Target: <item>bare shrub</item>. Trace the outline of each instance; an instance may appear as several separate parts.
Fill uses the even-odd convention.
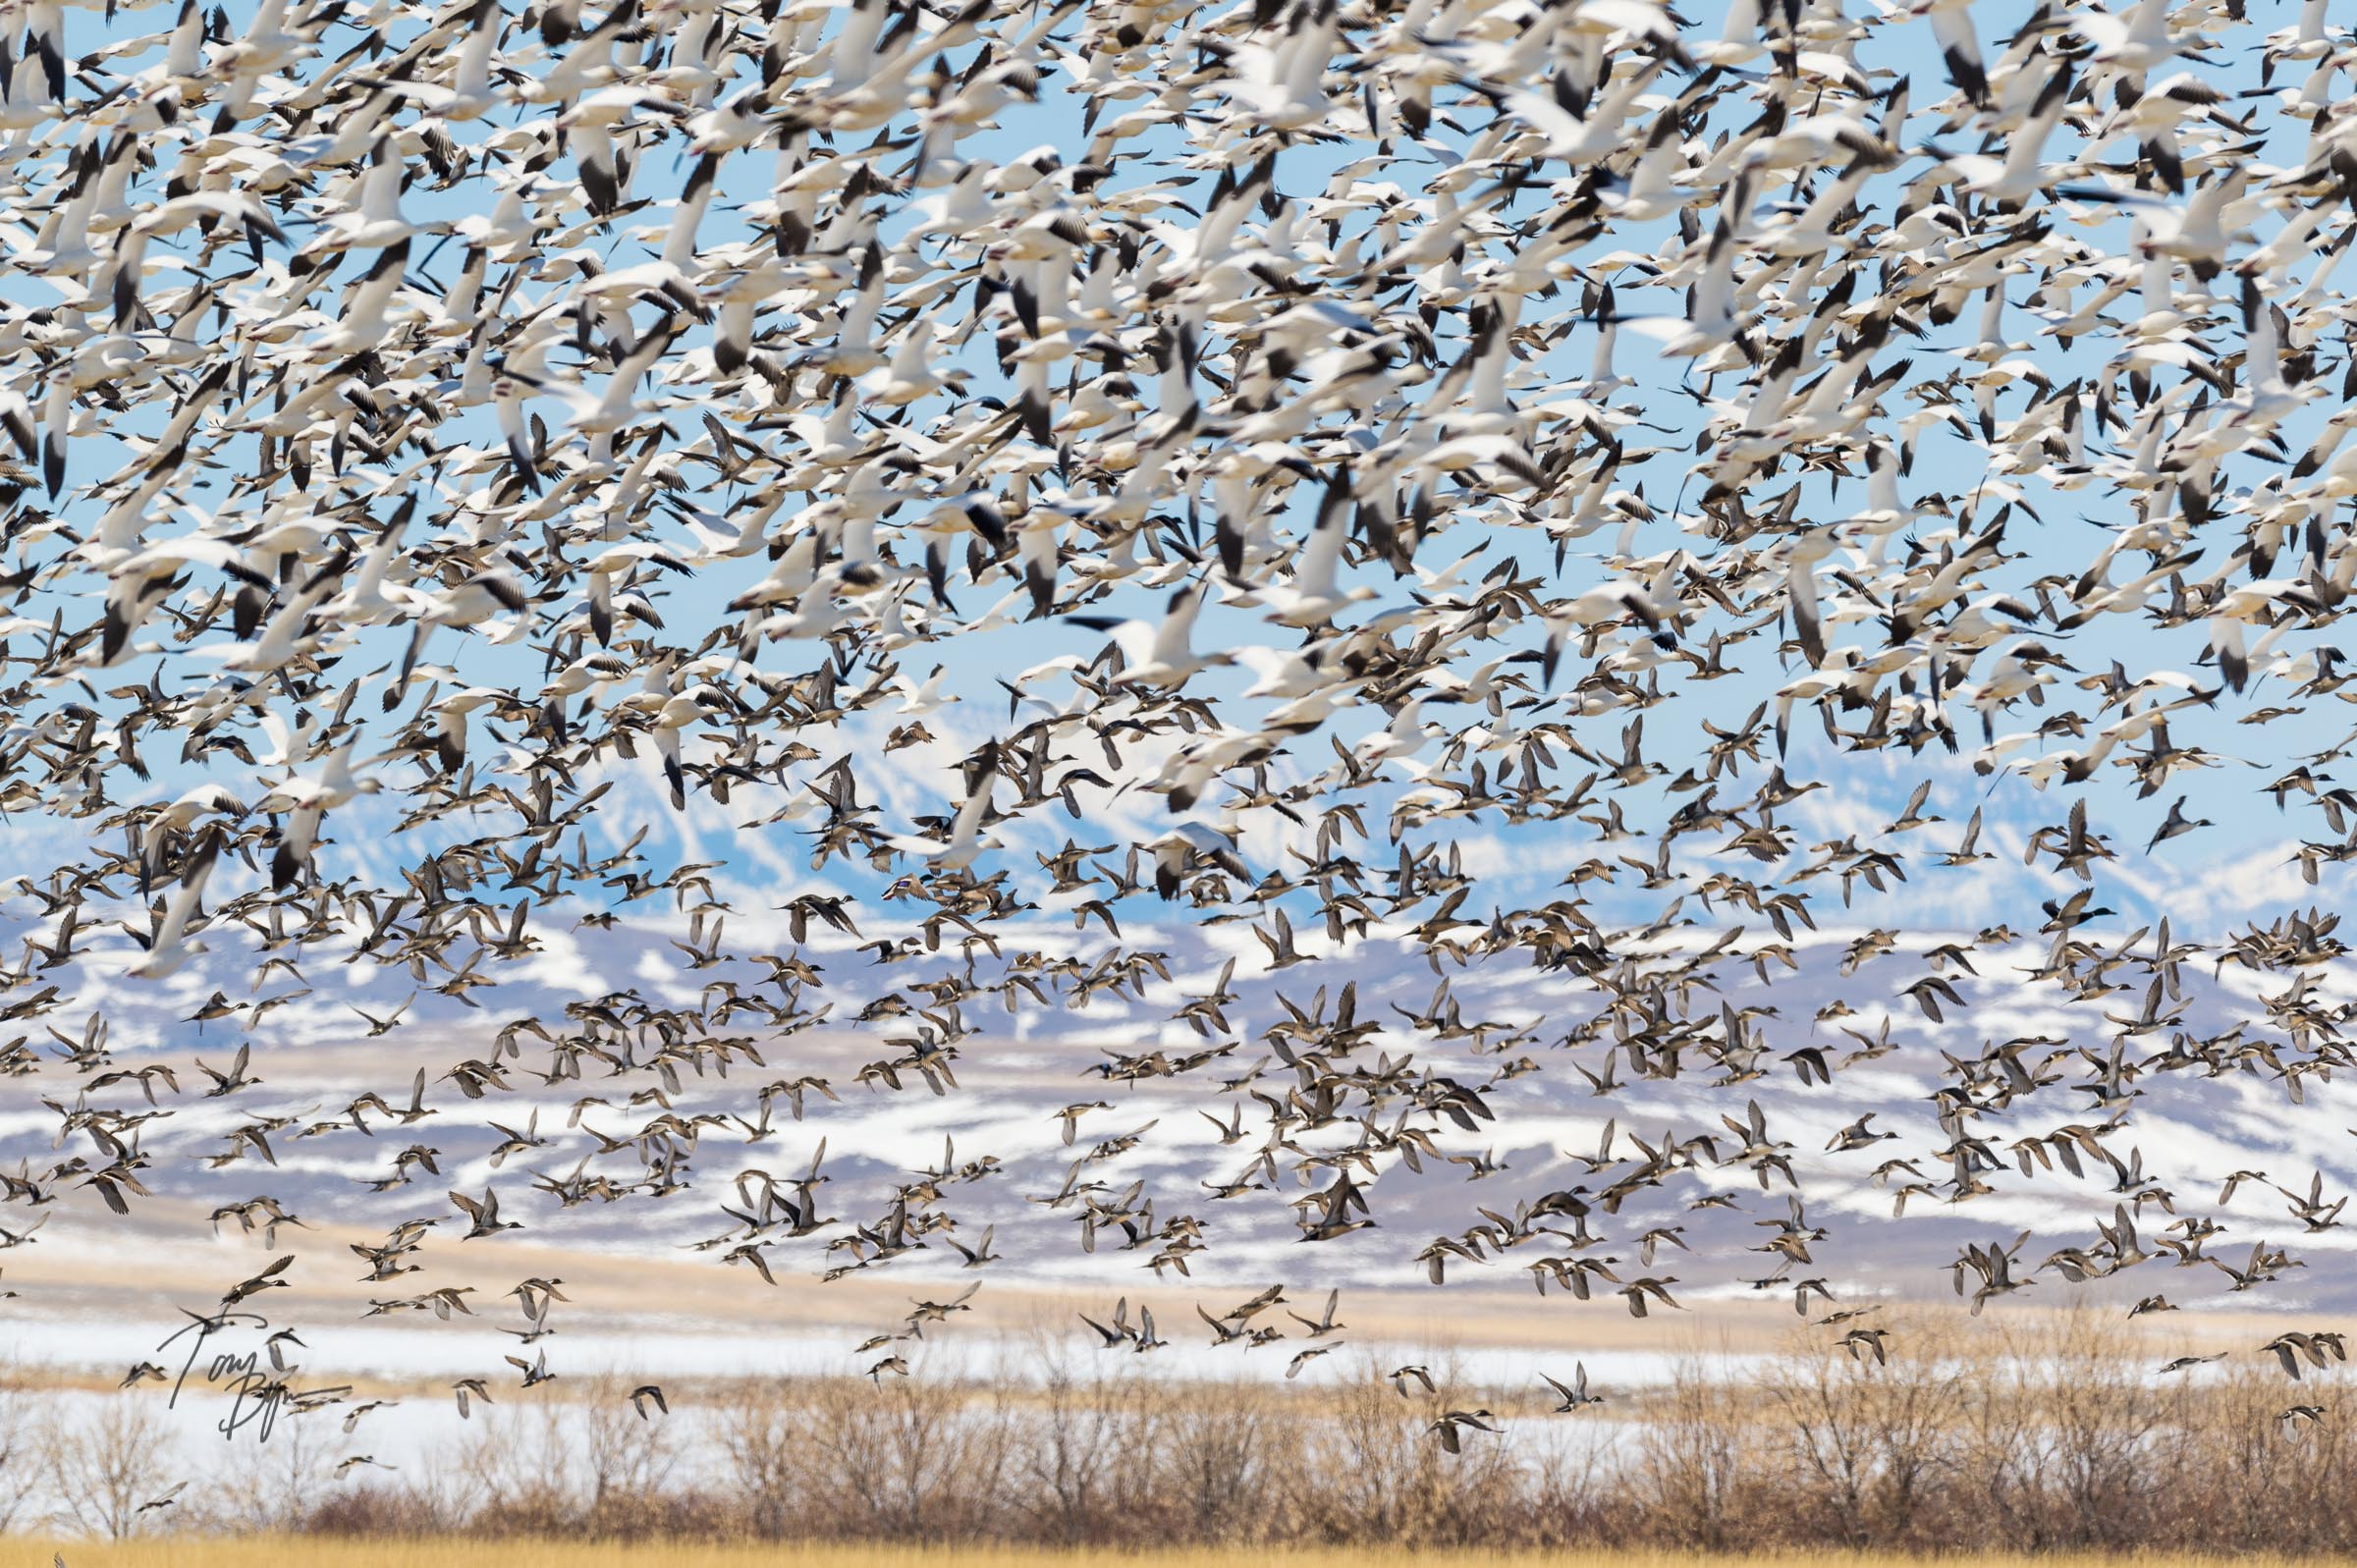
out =
[[[734,1484],[732,1491],[740,1501],[740,1527],[761,1539],[781,1539],[798,1525],[808,1535],[822,1535],[800,1520],[794,1487],[807,1472],[807,1458],[798,1448],[804,1427],[797,1414],[798,1394],[789,1379],[766,1377],[741,1379],[729,1389],[715,1414],[713,1444]]]
[[[1470,1386],[1446,1363],[1434,1369],[1435,1388],[1402,1396],[1373,1361],[1362,1361],[1353,1376],[1326,1393],[1319,1417],[1306,1422],[1300,1459],[1286,1479],[1295,1528],[1312,1539],[1333,1541],[1381,1541],[1411,1545],[1466,1543],[1489,1537],[1481,1520],[1502,1508],[1512,1508],[1517,1471],[1509,1446],[1491,1433],[1464,1433],[1459,1454],[1448,1454],[1433,1436],[1432,1424],[1448,1412],[1484,1409],[1483,1391]]]
[[[989,1378],[754,1378],[716,1390],[681,1424],[638,1420],[619,1386],[593,1381],[485,1414],[459,1443],[400,1477],[318,1482],[306,1507],[262,1501],[258,1517],[300,1516],[308,1530],[726,1536],[908,1545],[980,1541],[1080,1547],[1379,1544],[1503,1550],[1606,1543],[1639,1549],[1932,1551],[1995,1540],[2029,1550],[2336,1555],[2357,1546],[2357,1445],[2337,1423],[2286,1424],[2292,1402],[2336,1404],[2337,1371],[2312,1371],[2296,1385],[2261,1357],[2164,1379],[2112,1307],[1979,1320],[1894,1310],[1879,1318],[1886,1359],[1812,1325],[1763,1359],[1686,1356],[1663,1387],[1609,1388],[1604,1409],[1557,1417],[1541,1389],[1479,1385],[1433,1354],[1436,1387],[1398,1392],[1378,1362],[1330,1360],[1298,1382],[1164,1379],[1142,1358],[1035,1345]],[[107,1471],[114,1425],[96,1423],[109,1440],[64,1433],[46,1469],[80,1501],[71,1519],[99,1534],[136,1526],[146,1480]],[[1460,1453],[1444,1452],[1432,1425],[1449,1411],[1496,1410],[1497,1433],[1466,1430]],[[286,1454],[290,1488],[319,1472]]]
[[[570,1431],[568,1401],[552,1394],[527,1404],[520,1393],[513,1402],[477,1410],[467,1441],[460,1448],[461,1463],[472,1476],[472,1515],[487,1526],[487,1533],[502,1535],[563,1534],[576,1527],[584,1511],[575,1465],[576,1444]]]
[[[922,1542],[968,1540],[997,1533],[1000,1489],[1011,1447],[1010,1414],[1004,1399],[915,1378],[895,1378],[862,1394],[848,1389],[831,1401],[830,1414],[843,1440],[833,1478],[850,1519],[865,1521],[866,1532],[897,1541]]]
[[[242,1440],[221,1446],[200,1496],[190,1500],[182,1520],[226,1533],[260,1533],[292,1530],[303,1524],[338,1484],[336,1465],[350,1447],[339,1429],[340,1418],[332,1406],[290,1414],[274,1423],[267,1441]]]
[[[1906,1541],[1935,1487],[1955,1469],[1958,1454],[1949,1431],[1961,1411],[1968,1375],[1959,1344],[1924,1320],[1895,1319],[1884,1325],[1886,1337],[1845,1345],[1820,1333],[1796,1332],[1759,1374],[1770,1407],[1764,1418],[1781,1426],[1775,1469],[1803,1512],[1801,1533],[1806,1539],[1856,1547]]]
[[[29,1518],[38,1505],[44,1484],[45,1427],[40,1398],[31,1390],[21,1369],[12,1363],[0,1363],[0,1535],[9,1534]]]
[[[583,1487],[582,1521],[590,1533],[601,1536],[644,1536],[663,1528],[670,1512],[663,1506],[670,1481],[681,1461],[670,1415],[647,1406],[642,1411],[630,1400],[630,1381],[611,1372],[588,1381],[586,1398],[574,1415]]]
[[[170,1430],[161,1401],[134,1393],[118,1393],[77,1414],[64,1416],[49,1423],[43,1450],[59,1525],[82,1534],[120,1541],[138,1533],[150,1521],[142,1506],[160,1497],[170,1485]]]
[[[1268,1397],[1256,1388],[1241,1384],[1178,1389],[1163,1398],[1158,1471],[1161,1498],[1154,1516],[1161,1537],[1217,1545],[1261,1539],[1270,1534],[1281,1478],[1289,1474],[1298,1450],[1297,1435],[1284,1428]]]
[[[1637,1439],[1636,1480],[1651,1525],[1650,1535],[1673,1544],[1720,1551],[1735,1545],[1738,1492],[1757,1447],[1758,1425],[1745,1413],[1745,1390],[1737,1381],[1716,1375],[1694,1357],[1678,1363],[1667,1395],[1647,1407]]]
[[[1028,1359],[1036,1373],[1036,1399],[1010,1416],[1010,1483],[1030,1516],[1037,1538],[1069,1545],[1103,1541],[1152,1495],[1155,1479],[1151,1462],[1169,1399],[1129,1358],[1076,1357],[1067,1340],[1034,1335]]]

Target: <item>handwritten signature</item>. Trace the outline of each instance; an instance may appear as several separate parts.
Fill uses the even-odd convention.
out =
[[[168,1336],[156,1347],[159,1354],[181,1339],[189,1338],[187,1357],[174,1383],[168,1406],[175,1407],[201,1359],[205,1363],[201,1381],[208,1388],[230,1394],[229,1411],[215,1424],[226,1439],[234,1439],[241,1431],[250,1431],[257,1442],[268,1442],[278,1417],[296,1396],[278,1368],[264,1369],[260,1351],[240,1352],[215,1348],[207,1360],[207,1347],[221,1336],[242,1332],[268,1331],[269,1322],[258,1314],[226,1310],[206,1315],[181,1308],[192,1322]]]

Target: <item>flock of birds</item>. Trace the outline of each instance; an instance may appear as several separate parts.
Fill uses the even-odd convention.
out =
[[[838,1217],[820,1131],[851,1097],[959,1094],[1005,1015],[1115,1005],[1165,1027],[1102,1054],[1085,1093],[1195,1094],[1240,1168],[1187,1192],[1112,1174],[1156,1129],[1101,1136],[1111,1097],[1056,1111],[1062,1184],[1015,1213],[1185,1280],[1230,1212],[1290,1209],[1304,1251],[1384,1225],[1386,1176],[1460,1175],[1498,1193],[1435,1239],[1380,1232],[1405,1280],[1510,1260],[1546,1294],[1673,1311],[1688,1211],[1768,1203],[1761,1280],[1878,1365],[1888,1336],[1818,1262],[1791,1143],[1744,1086],[1775,1077],[1829,1096],[1893,1054],[1941,1075],[1927,1107],[1882,1106],[1831,1143],[1911,1217],[2059,1184],[2110,1211],[2051,1254],[1984,1232],[1951,1265],[1969,1305],[2144,1267],[2244,1292],[2281,1280],[2346,1206],[2326,1171],[2235,1172],[2214,1206],[2146,1174],[2132,1109],[2154,1083],[2230,1077],[2299,1108],[2350,1058],[2345,947],[2327,900],[2237,931],[2127,930],[2111,908],[2216,831],[2189,800],[2262,800],[2320,888],[2357,853],[2339,622],[2357,585],[2357,364],[2335,269],[2357,229],[2357,43],[2319,0],[2046,5],[1999,27],[1964,0],[1734,0],[1701,23],[1650,0],[259,0],[245,12],[30,3],[0,37],[1,795],[24,852],[0,1067],[56,1115],[56,1143],[6,1177],[0,1246],[27,1244],[61,1197],[131,1217],[201,1162],[220,1227],[269,1249],[304,1219],[278,1196],[227,1197],[300,1139],[379,1162],[349,1212],[400,1217],[355,1253],[382,1312],[466,1317],[496,1294],[500,1241],[565,1208],[671,1205],[724,1284],[998,1256],[957,1210],[1014,1162],[951,1150]],[[218,1030],[251,1031],[334,963],[409,972],[411,999],[362,1020],[408,1054],[401,1077],[323,1113],[279,1101]],[[1603,1100],[1679,1078],[1725,1092],[1722,1124],[1604,1137],[1532,1178],[1491,1155],[1515,1079],[1574,1075]],[[2002,824],[1932,811],[1934,785],[2037,823],[2011,843],[2054,894],[1973,934],[1840,927],[1987,868]],[[502,974],[584,925],[640,937],[699,992],[623,985],[538,1017],[497,1013]],[[1934,1051],[1912,1021],[1973,1031],[1968,988],[1993,977],[2067,1003],[2073,1029]],[[1502,1020],[1468,1015],[1458,976],[1506,964],[1594,1003]],[[880,1380],[973,1290],[934,1292],[861,1349]],[[517,1281],[521,1381],[544,1381],[558,1279]],[[1775,983],[1832,941],[1848,1000],[1781,1013]],[[1361,1003],[1360,952],[1430,965],[1422,1007]],[[485,1140],[490,1187],[448,1193],[424,1120]],[[211,992],[160,1038],[117,1038],[114,998]],[[1219,1345],[1281,1339],[1276,1288],[1201,1322]],[[334,1264],[289,1253],[223,1292],[225,1313]],[[1175,971],[1155,934],[1187,927],[1233,955],[1216,978]],[[2343,1358],[2321,1329],[2257,1348],[2294,1378]],[[1469,846],[1491,834],[1561,881],[1533,897]],[[170,1118],[202,1102],[240,1116],[224,1145],[176,1143]],[[563,1130],[500,1108],[540,1091],[582,1095]],[[1165,1343],[1126,1304],[1090,1327],[1116,1349]],[[2275,1225],[2219,1217],[2239,1183],[2284,1200]],[[868,1044],[855,1076],[808,1070],[817,1038]],[[776,1174],[722,1150],[800,1137],[810,1131]],[[1288,1372],[1338,1343],[1331,1295]],[[1895,818],[1857,779],[1922,779]],[[1490,1414],[1445,1411],[1431,1432],[1451,1451]]]

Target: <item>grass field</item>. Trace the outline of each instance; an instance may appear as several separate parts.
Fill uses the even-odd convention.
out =
[[[109,1543],[45,1541],[23,1538],[0,1545],[0,1563],[44,1566],[56,1552],[70,1568],[632,1568],[643,1563],[668,1568],[1073,1568],[1112,1561],[1140,1568],[1220,1568],[1228,1563],[1267,1568],[1755,1568],[1763,1562],[1874,1568],[1880,1564],[1937,1563],[1939,1568],[2090,1568],[2094,1565],[2134,1563],[2139,1568],[2183,1568],[2229,1561],[2256,1566],[2283,1559],[2141,1555],[2122,1557],[1960,1553],[1930,1558],[1811,1552],[1787,1557],[1617,1550],[1523,1554],[1477,1551],[1297,1550],[1243,1547],[1136,1553],[1080,1550],[730,1544],[671,1541],[602,1542],[439,1539],[340,1541],[309,1537],[266,1537],[196,1541],[185,1539]]]

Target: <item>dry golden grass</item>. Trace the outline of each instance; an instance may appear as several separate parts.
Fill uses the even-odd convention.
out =
[[[1113,1561],[1133,1568],[1223,1568],[1230,1563],[1264,1568],[1756,1568],[1764,1562],[1799,1568],[1805,1563],[1856,1568],[1936,1563],[1939,1568],[2193,1568],[2226,1560],[2174,1554],[2116,1556],[1959,1553],[1924,1558],[1873,1553],[1712,1554],[1638,1549],[1526,1553],[1445,1550],[1210,1548],[1140,1552],[1018,1548],[750,1544],[643,1541],[634,1542],[430,1538],[373,1541],[264,1537],[209,1540],[156,1540],[107,1543],[17,1540],[0,1550],[8,1561],[40,1564],[56,1552],[70,1568],[631,1568],[647,1563],[669,1568],[1079,1568]],[[2258,1568],[2289,1558],[2246,1557],[2231,1559],[2240,1568]]]

